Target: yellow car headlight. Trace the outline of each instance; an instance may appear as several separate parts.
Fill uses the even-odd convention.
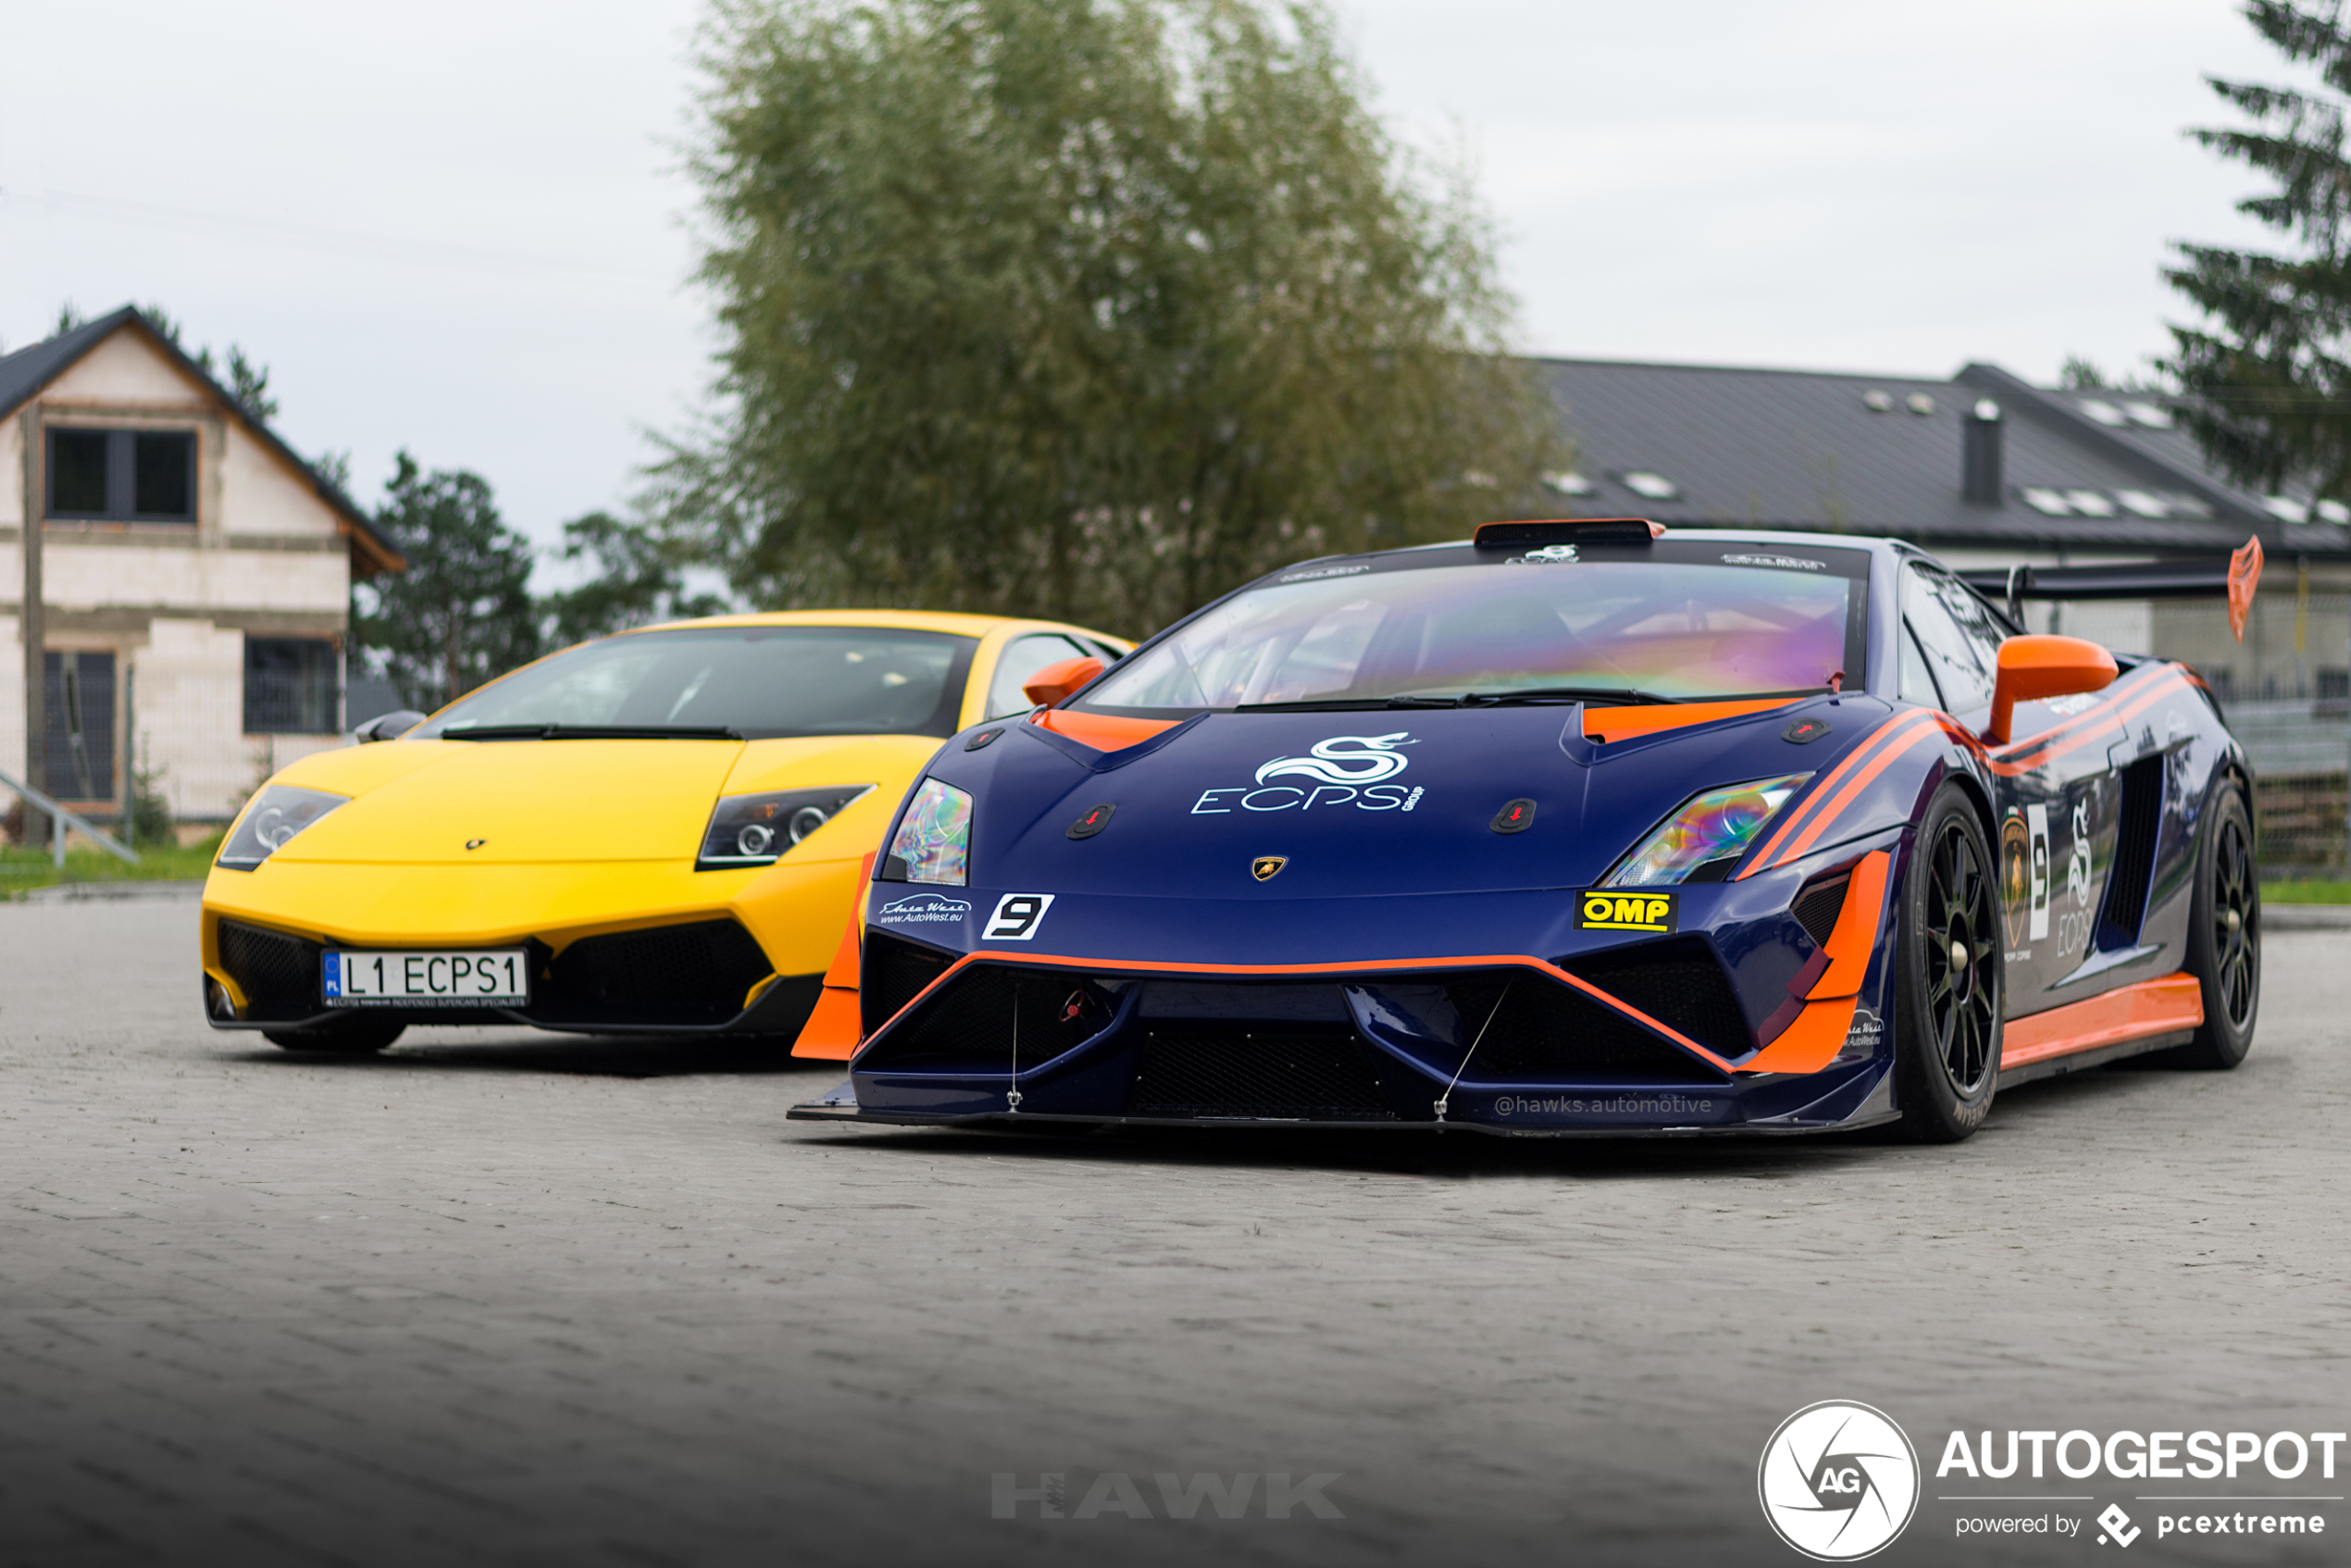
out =
[[[708,824],[696,862],[696,871],[770,865],[851,803],[875,790],[876,784],[864,784],[729,796],[719,799]]]
[[[274,784],[264,789],[248,806],[218,854],[216,864],[224,868],[252,871],[297,834],[352,798],[320,790]]]

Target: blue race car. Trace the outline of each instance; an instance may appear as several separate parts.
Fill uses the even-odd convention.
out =
[[[1917,548],[1894,541],[1738,530],[1673,531],[1631,518],[1487,524],[1468,542],[1321,560],[1271,574],[1178,622],[1103,672],[1089,659],[1039,672],[1031,713],[951,739],[903,802],[800,1054],[850,1057],[849,1080],[794,1116],[898,1124],[1138,1122],[1468,1129],[1508,1134],[1814,1132],[1892,1124],[1925,1141],[1970,1135],[2002,1085],[2152,1051],[2199,1067],[2232,1067],[2251,1045],[2258,995],[2260,917],[2246,757],[2195,671],[2069,638],[2017,634],[2016,597],[2067,595],[2066,572],[2010,573],[2006,613]],[[2232,566],[2109,569],[2081,594],[2228,592],[2239,627],[2259,564],[2252,545]]]

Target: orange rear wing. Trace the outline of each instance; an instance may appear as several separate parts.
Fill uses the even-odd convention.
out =
[[[2241,642],[2264,560],[2258,539],[2251,539],[2231,555],[2085,566],[2017,566],[1970,570],[1955,574],[1978,592],[2003,604],[2010,621],[2021,625],[2021,604],[2028,601],[2073,601],[2226,598],[2232,628]]]

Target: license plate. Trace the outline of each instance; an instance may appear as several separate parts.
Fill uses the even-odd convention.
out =
[[[521,949],[461,952],[327,952],[323,958],[323,996],[328,1006],[359,1006],[417,1003],[449,1006],[520,1006],[529,1002],[529,954]]]

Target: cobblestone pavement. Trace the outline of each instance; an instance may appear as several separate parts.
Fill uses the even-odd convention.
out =
[[[0,905],[0,1560],[28,1564],[1014,1562],[1798,1562],[1764,1531],[1753,1487],[1762,1442],[1795,1408],[1832,1396],[1871,1401],[1903,1422],[1929,1465],[1928,1501],[1886,1562],[2074,1559],[2089,1543],[1959,1543],[1930,1471],[1950,1428],[2340,1430],[2345,1424],[2351,967],[2343,933],[2273,936],[2260,1042],[2234,1075],[2105,1070],[2004,1095],[1982,1135],[1948,1150],[1848,1142],[1530,1144],[1480,1139],[1157,1133],[1070,1140],[788,1126],[782,1113],[838,1074],[713,1044],[592,1042],[504,1029],[417,1031],[380,1060],[303,1060],[197,1020],[193,905]],[[1259,1475],[1246,1518],[1169,1518],[1161,1475]],[[1063,1474],[1063,1519],[991,1519],[991,1476],[1032,1487]],[[1275,1475],[1308,1500],[1265,1518]]]

